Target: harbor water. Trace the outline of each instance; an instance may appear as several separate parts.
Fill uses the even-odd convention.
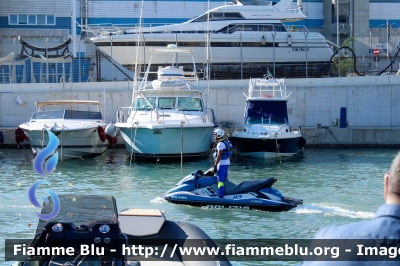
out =
[[[162,199],[162,195],[183,177],[198,169],[207,170],[213,163],[212,157],[196,161],[167,163],[131,161],[128,152],[124,149],[109,149],[103,154],[97,157],[59,162],[54,172],[46,177],[50,184],[40,186],[36,194],[39,199],[43,195],[48,195],[45,189],[50,189],[57,194],[77,193],[82,194],[110,195],[116,198],[119,211],[128,208],[148,208],[164,210],[168,219],[193,223],[200,227],[213,239],[310,239],[320,227],[333,224],[342,224],[373,218],[375,211],[383,202],[383,177],[398,150],[394,149],[308,149],[303,153],[290,158],[266,160],[262,159],[252,159],[234,156],[229,171],[229,180],[238,183],[245,179],[252,180],[274,177],[279,180],[273,185],[284,195],[304,199],[304,205],[286,212],[269,212],[235,209],[208,209],[172,204]],[[1,197],[0,206],[0,254],[0,265],[8,265],[12,263],[4,261],[4,239],[30,238],[34,236],[38,219],[34,211],[41,211],[29,202],[27,192],[33,183],[42,179],[33,169],[33,153],[28,149],[1,149],[0,154]],[[296,262],[280,262],[240,261],[233,265],[290,265]]]

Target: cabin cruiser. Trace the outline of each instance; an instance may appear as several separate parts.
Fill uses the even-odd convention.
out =
[[[246,95],[246,104],[244,116],[244,121],[242,126],[234,127],[232,134],[229,138],[233,145],[237,154],[244,156],[248,156],[266,158],[272,158],[290,156],[294,155],[306,145],[300,128],[296,128],[289,125],[287,106],[287,98],[291,95],[286,93],[286,84],[284,79],[275,79],[268,75],[260,79],[250,79],[249,86],[248,95]]]
[[[185,256],[180,253],[180,248],[202,246],[217,247],[216,243],[200,228],[190,223],[167,220],[164,213],[156,209],[129,209],[118,212],[115,198],[111,196],[92,195],[64,194],[56,197],[61,207],[59,213],[53,218],[49,220],[39,220],[35,237],[30,243],[25,243],[25,249],[30,248],[31,254],[26,255],[21,252],[15,253],[9,252],[6,259],[17,261],[13,266],[58,266],[62,265],[121,266],[125,265],[136,266],[157,265],[198,266],[202,265],[207,266],[231,266],[230,262],[222,255]],[[48,203],[44,203],[42,214],[52,213],[55,204],[52,197],[47,197]],[[40,256],[32,252],[46,252]]]
[[[19,129],[16,130],[16,135],[22,129],[23,133],[27,136],[32,150],[35,155],[47,145],[50,140],[46,130],[50,130],[59,140],[58,155],[59,160],[78,158],[93,155],[98,155],[106,151],[108,143],[104,129],[106,125],[101,110],[101,104],[97,101],[65,100],[57,100],[53,101],[36,102],[36,110],[32,115],[29,121],[19,125]]]
[[[217,179],[211,168],[203,174],[203,170],[198,170],[187,176],[177,183],[176,186],[165,193],[164,199],[173,203],[199,206],[203,208],[209,208],[252,209],[272,211],[284,211],[289,210],[303,203],[303,200],[284,196],[276,189],[271,186],[278,180],[272,177],[260,180],[246,180],[237,185],[229,180],[225,182],[225,193],[222,199],[218,197]]]
[[[283,23],[303,21],[306,17],[301,10],[301,5],[294,9],[290,7],[293,0],[282,0],[276,3],[271,1],[235,0],[231,3],[210,10],[201,15],[181,24],[159,26],[139,27],[129,30],[106,31],[103,27],[100,35],[92,38],[91,41],[103,52],[127,68],[132,69],[132,62],[136,62],[136,53],[134,48],[139,41],[146,48],[153,49],[164,47],[168,44],[175,43],[178,47],[192,49],[200,73],[206,71],[204,64],[205,58],[204,47],[208,45],[210,49],[211,69],[211,79],[246,79],[252,77],[262,76],[267,68],[274,69],[273,73],[285,73],[285,77],[297,78],[304,77],[320,77],[328,74],[330,67],[330,59],[333,54],[331,47],[319,32],[308,32],[306,28],[291,26],[287,30]],[[147,62],[150,54],[142,53],[139,58],[142,63]],[[182,58],[178,60],[181,65],[187,65],[191,62]],[[166,63],[160,58],[155,64],[160,66]]]
[[[119,129],[124,140],[126,148],[131,155],[131,159],[138,158],[156,160],[183,159],[204,157],[208,155],[212,139],[212,132],[214,125],[211,113],[203,103],[203,90],[200,86],[191,49],[178,48],[173,44],[165,48],[155,49],[150,49],[151,55],[147,70],[138,88],[133,91],[133,99],[131,107],[121,107],[117,109],[115,126]],[[151,81],[149,77],[153,57],[161,57],[172,64],[168,66],[158,68],[156,78]],[[181,59],[192,58],[192,66],[188,71],[182,66],[178,66],[175,61],[177,57]]]

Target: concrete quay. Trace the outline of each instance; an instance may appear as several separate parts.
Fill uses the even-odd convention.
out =
[[[292,126],[301,127],[307,141],[307,146],[330,147],[400,147],[400,82],[400,76],[376,76],[306,79],[286,79],[287,89],[291,94],[288,100],[289,121]],[[131,102],[133,82],[128,81],[116,82],[58,83],[47,84],[43,83],[23,84],[0,84],[0,127],[6,135],[6,141],[0,147],[17,147],[14,138],[14,129],[20,124],[29,120],[31,113],[35,111],[35,102],[39,101],[77,99],[82,100],[95,100],[103,103],[103,112],[107,123],[113,121],[115,112],[118,107],[129,106]],[[218,124],[223,124],[231,127],[242,124],[245,105],[245,95],[248,91],[249,80],[212,80],[210,84],[208,106],[214,110]],[[340,110],[345,106],[348,124],[348,128],[339,128],[335,126],[337,121],[340,117]],[[19,97],[24,103],[19,105],[15,99]]]
[[[350,127],[346,128],[332,127],[323,127],[319,128],[315,127],[303,127],[302,129],[303,135],[307,142],[306,147],[309,148],[400,148],[400,127]]]

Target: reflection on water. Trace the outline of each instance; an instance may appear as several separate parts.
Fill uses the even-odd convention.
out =
[[[205,171],[214,164],[211,158],[190,162],[184,162],[181,169],[181,162],[165,163],[130,161],[130,154],[124,149],[111,149],[97,157],[59,162],[53,173],[46,178],[50,184],[38,188],[37,198],[47,194],[46,189],[50,189],[59,194],[76,193],[115,196],[119,210],[130,208],[150,208],[163,209],[168,219],[191,222],[197,225],[213,238],[231,239],[250,238],[285,238],[290,239],[311,238],[317,229],[325,225],[346,223],[372,218],[376,210],[383,202],[383,176],[398,150],[388,149],[308,149],[304,154],[289,158],[279,158],[270,160],[245,158],[237,156],[233,157],[228,179],[237,183],[247,179],[253,180],[274,177],[279,180],[273,185],[284,195],[302,198],[305,204],[288,212],[276,213],[231,209],[206,209],[169,203],[162,199],[162,195],[186,175],[198,169]],[[36,181],[42,179],[33,169],[33,156],[30,150],[8,150],[4,149],[0,161],[0,167],[2,199],[0,203],[1,238],[30,238],[34,235],[38,218],[34,212],[39,210],[31,205],[27,196],[28,189]],[[242,263],[236,265],[260,265],[260,262]],[[4,241],[0,241],[0,253],[4,253]],[[1,265],[10,265],[3,261]]]

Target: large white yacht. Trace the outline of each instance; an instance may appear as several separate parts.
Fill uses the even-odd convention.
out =
[[[333,53],[331,48],[324,37],[318,32],[308,32],[306,28],[291,26],[286,29],[283,23],[300,21],[306,18],[301,9],[301,5],[291,9],[292,0],[282,0],[276,3],[270,1],[240,0],[233,0],[233,3],[212,9],[199,16],[181,24],[149,27],[142,26],[129,30],[102,31],[100,35],[90,39],[96,46],[119,63],[129,68],[136,62],[148,62],[151,53],[144,53],[145,50],[164,47],[172,42],[181,48],[188,48],[193,50],[199,74],[205,69],[205,46],[207,46],[207,32],[210,36],[211,66],[211,79],[241,79],[262,76],[268,67],[273,73],[283,73],[284,77],[320,77],[328,74],[330,67],[329,61]],[[139,40],[144,49],[140,49],[139,60],[136,60],[136,46]],[[192,63],[179,58],[179,65],[188,65]],[[164,65],[163,60],[152,62],[156,65]]]

